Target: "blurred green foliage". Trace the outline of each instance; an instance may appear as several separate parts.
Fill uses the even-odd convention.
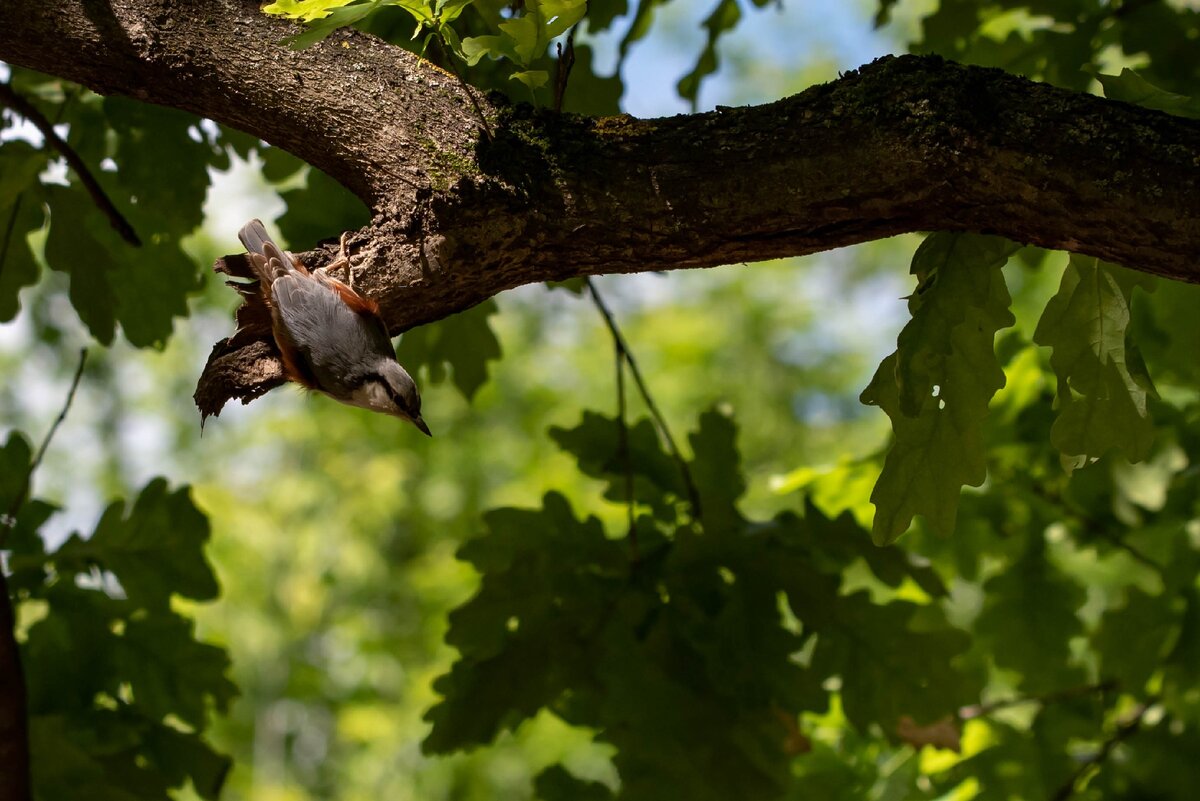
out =
[[[188,397],[212,340],[229,332],[233,298],[206,266],[236,247],[224,198],[211,195],[220,172],[247,163],[263,176],[250,195],[297,248],[367,223],[368,209],[325,176],[261,142],[174,111],[93,94],[16,68],[11,83],[58,124],[147,245],[134,250],[114,233],[55,155],[15,136],[0,144],[0,295],[0,423],[0,512],[21,496],[33,453],[30,443],[56,416],[77,343],[99,341],[76,402],[1,542],[26,672],[36,797],[154,798],[321,799],[1187,798],[1194,792],[1200,708],[1200,476],[1190,462],[1200,452],[1197,289],[975,235],[910,236],[798,261],[599,281],[682,450],[686,473],[635,395],[623,430],[615,394],[613,346],[586,295],[529,287],[403,336],[398,352],[422,382],[432,442],[384,418],[285,390],[224,415],[201,437]],[[1191,117],[1200,91],[1199,14],[1186,3],[1099,0],[884,2],[877,18],[914,35],[912,47]],[[619,110],[627,54],[660,36],[680,0],[596,1],[583,21],[565,108],[599,115]],[[727,47],[758,6],[721,0],[699,15],[704,29],[676,91],[692,104],[712,76],[753,76],[776,55],[759,47],[730,59]],[[512,33],[529,69],[553,72],[553,48],[512,23],[522,11],[461,3],[443,19],[461,40]],[[406,47],[423,48],[411,10],[330,2],[349,21]],[[482,58],[464,74],[477,86],[515,90],[504,64]],[[594,71],[606,34],[618,71]],[[901,284],[901,265],[911,258],[915,286]]]

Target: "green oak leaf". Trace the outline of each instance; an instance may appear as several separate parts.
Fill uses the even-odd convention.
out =
[[[516,80],[523,84],[531,90],[535,90],[546,85],[549,78],[549,73],[544,70],[528,70],[514,73],[510,77],[510,79]]]
[[[926,238],[914,255],[911,272],[918,280],[918,287],[909,300],[911,319],[898,336],[896,379],[901,389],[901,409],[906,416],[915,417],[948,371],[947,363],[954,358],[954,346],[964,337],[985,338],[990,348],[995,331],[1011,326],[1015,320],[1009,308],[1011,301],[1000,270],[1018,247],[1015,243],[996,237],[959,234],[935,234]],[[998,363],[986,366],[983,378],[998,389],[1004,386],[1003,373]]]
[[[277,0],[261,8],[264,13],[278,15],[309,22],[325,18],[335,10],[359,2],[359,0]]]
[[[114,285],[119,279],[118,266],[109,251],[110,245],[124,252],[129,260],[142,256],[135,249],[119,242],[117,237],[104,232],[97,234],[93,230],[95,207],[83,192],[60,187],[47,188],[51,210],[51,220],[45,255],[50,268],[66,273],[70,276],[69,297],[73,306],[93,337],[102,344],[111,345],[115,333],[117,300]]]
[[[91,333],[102,344],[111,344],[118,322],[130,343],[137,347],[162,345],[172,332],[174,317],[187,314],[186,296],[201,286],[196,264],[179,248],[178,240],[166,236],[156,237],[136,249],[121,240],[82,190],[52,186],[46,188],[51,210],[50,228],[46,246],[46,258],[49,266],[70,276],[69,296],[76,311]],[[131,216],[136,229],[142,217]]]
[[[650,420],[642,419],[629,426],[626,432],[626,457],[621,454],[619,422],[592,411],[585,411],[580,422],[573,428],[549,427],[548,434],[561,448],[575,457],[579,470],[586,475],[609,481],[603,496],[609,500],[622,503],[627,501],[626,458],[629,470],[633,475],[633,492],[635,501],[649,505],[660,519],[674,520],[676,500],[686,497],[679,466],[663,449],[658,432]]]
[[[959,707],[976,699],[981,688],[978,678],[953,663],[971,645],[968,634],[949,625],[931,609],[898,600],[883,606],[872,603],[866,591],[838,597],[826,623],[817,627],[817,645],[813,656],[812,669],[820,675],[840,675],[842,680],[841,697],[847,718],[863,733],[875,722],[890,736],[895,734],[900,717],[909,716],[922,725],[956,713]]]
[[[224,712],[238,691],[226,675],[230,661],[225,649],[195,640],[193,621],[172,612],[129,619],[122,636],[113,645],[120,674],[130,684],[134,704],[150,718],[157,720],[172,714],[199,730],[206,726],[210,702],[217,710]]]
[[[1068,466],[1078,466],[1118,448],[1131,462],[1146,458],[1153,443],[1154,428],[1147,402],[1156,393],[1139,354],[1126,344],[1132,288],[1116,270],[1094,258],[1072,255],[1057,294],[1048,302],[1034,334],[1035,343],[1053,348],[1050,363],[1057,376],[1059,413],[1051,431],[1051,442],[1064,456]]]
[[[991,396],[1004,385],[1004,375],[994,351],[995,332],[1013,323],[1009,305],[1011,300],[1000,269],[1017,246],[1002,239],[966,234],[936,234],[928,238],[914,257],[912,270],[919,278],[918,288],[909,302],[912,318],[899,335],[897,351],[885,359],[861,397],[862,403],[879,406],[891,419],[895,437],[870,500],[877,506],[872,534],[877,543],[888,544],[905,532],[914,516],[921,513],[935,531],[949,536],[954,529],[961,486],[981,486],[987,474],[983,426]]]
[[[998,666],[1017,671],[1021,676],[1019,688],[1032,695],[1083,683],[1084,677],[1081,669],[1071,664],[1070,640],[1084,631],[1077,613],[1087,599],[1085,588],[1071,579],[1046,559],[1043,536],[1032,532],[1029,546],[1021,557],[986,583],[983,609],[975,624],[975,633]]]
[[[1099,668],[1102,679],[1119,679],[1123,690],[1137,694],[1156,670],[1161,667],[1179,635],[1179,625],[1182,618],[1182,606],[1177,596],[1151,595],[1134,585],[1127,589],[1127,600],[1123,606],[1107,610],[1101,618],[1100,623],[1092,639],[1092,644],[1099,657]]]
[[[46,153],[21,140],[0,143],[0,321],[12,320],[19,310],[18,293],[21,288],[36,283],[40,269],[28,244],[28,235],[44,226],[45,215],[38,177],[49,161]]]
[[[359,230],[370,222],[369,211],[364,203],[339,183],[320,170],[309,167],[306,173],[304,186],[281,192],[280,197],[287,205],[286,211],[275,221],[281,234],[288,243],[297,247],[324,239],[337,239],[342,232]],[[276,161],[287,161],[277,157]],[[282,152],[272,148],[273,152]]]
[[[1200,118],[1200,99],[1168,92],[1152,84],[1134,70],[1124,67],[1118,76],[1099,74],[1094,77],[1103,85],[1105,97],[1162,111],[1179,116],[1193,118]]]
[[[521,13],[497,24],[500,33],[462,38],[460,46],[461,52],[469,65],[476,65],[485,55],[491,58],[507,58],[520,67],[527,67],[543,55],[552,40],[561,35],[582,19],[587,9],[586,0],[526,0],[520,5]],[[511,76],[533,89],[543,85],[549,77],[544,70],[524,70]]]
[[[499,311],[496,302],[490,299],[468,310],[436,322],[423,325],[404,333],[397,349],[397,358],[413,375],[424,369],[428,382],[440,383],[446,379],[448,367],[452,372],[454,384],[469,401],[487,380],[490,361],[499,359],[502,350],[487,318]]]
[[[210,185],[209,168],[224,160],[226,154],[201,135],[197,135],[199,121],[194,115],[116,95],[104,99],[103,113],[117,143],[112,158],[120,166],[114,176],[132,202],[128,215],[145,242],[150,231],[160,236],[164,233],[175,239],[185,236],[203,223],[203,204]],[[144,218],[146,222],[139,225],[139,218]]]
[[[677,92],[683,99],[687,100],[696,108],[700,86],[703,80],[717,70],[719,63],[717,46],[720,38],[723,34],[733,30],[741,20],[741,11],[737,0],[721,0],[703,24],[707,34],[705,45],[692,70],[677,82]]]
[[[747,488],[741,471],[740,458],[735,442],[736,428],[732,418],[713,408],[701,415],[697,431],[688,436],[694,456],[689,468],[701,501],[701,521],[709,535],[724,535],[740,531],[741,517],[735,504]]]
[[[426,714],[433,728],[421,747],[429,753],[443,753],[488,742],[502,729],[512,728],[550,704],[569,688],[582,686],[590,666],[583,655],[592,633],[605,615],[606,586],[625,573],[625,546],[607,538],[597,519],[578,521],[562,495],[547,494],[540,510],[498,509],[486,514],[487,534],[465,544],[458,554],[484,574],[479,590],[474,597],[451,613],[447,642],[459,650],[459,660],[433,686],[444,698]]]
[[[197,600],[210,600],[218,595],[217,581],[203,551],[209,536],[208,519],[194,506],[187,487],[170,492],[165,479],[157,478],[146,485],[127,514],[124,502],[116,501],[108,507],[91,536],[85,540],[75,533],[56,553],[54,558],[60,569],[90,563],[98,564],[115,575],[131,602],[153,608],[166,608],[172,594]]]
[[[569,772],[562,765],[556,764],[545,769],[535,778],[534,787],[539,801],[608,801],[614,797],[606,785],[597,782],[580,779]]]

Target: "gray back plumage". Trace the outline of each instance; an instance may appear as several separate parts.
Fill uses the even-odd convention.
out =
[[[362,381],[363,375],[379,371],[378,363],[380,359],[395,360],[395,351],[380,320],[357,313],[349,308],[336,293],[317,281],[293,273],[275,279],[271,286],[272,302],[292,343],[309,364],[320,388],[342,398]]]

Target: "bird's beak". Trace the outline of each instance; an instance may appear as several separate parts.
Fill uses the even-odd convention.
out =
[[[424,434],[431,437],[432,435],[425,421],[419,416],[412,419],[413,424]]]

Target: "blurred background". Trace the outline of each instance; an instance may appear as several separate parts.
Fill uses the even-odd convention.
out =
[[[34,493],[63,507],[41,530],[52,547],[76,531],[90,531],[110,498],[131,497],[154,475],[188,486],[212,525],[209,553],[223,590],[215,604],[175,603],[199,621],[199,638],[228,647],[240,696],[212,728],[211,742],[234,760],[224,797],[236,801],[517,799],[532,798],[532,778],[547,765],[560,761],[579,777],[615,782],[609,749],[544,713],[487,749],[450,757],[424,757],[418,745],[429,729],[422,716],[436,698],[430,683],[451,664],[455,651],[443,643],[448,612],[473,594],[479,577],[454,552],[479,531],[482,511],[501,505],[533,506],[552,488],[619,529],[625,511],[601,498],[601,483],[584,477],[546,434],[549,426],[574,426],[586,408],[612,414],[616,407],[611,340],[588,297],[537,285],[502,294],[490,322],[503,352],[471,401],[449,381],[418,374],[432,440],[408,426],[286,387],[247,406],[229,406],[202,431],[190,396],[213,342],[232,333],[236,294],[207,269],[218,256],[239,251],[236,231],[257,216],[288,245],[301,250],[341,229],[309,221],[310,240],[289,242],[280,220],[293,199],[326,180],[304,169],[272,170],[256,150],[211,173],[202,222],[183,242],[203,278],[165,345],[137,350],[118,337],[109,349],[93,346],[77,399],[35,477]],[[667,419],[679,434],[692,428],[700,411],[720,403],[735,411],[749,489],[744,508],[759,515],[799,506],[798,488],[815,474],[879,454],[890,431],[883,413],[856,400],[905,320],[915,235],[799,259],[697,271],[600,278],[596,283],[612,307]],[[719,41],[719,71],[702,84],[694,106],[699,109],[773,101],[905,47],[930,3],[903,3],[884,28],[873,28],[874,1],[747,5],[742,22]],[[39,440],[61,407],[79,352],[91,342],[68,298],[67,276],[51,271],[20,294],[21,314],[0,328],[0,431],[18,429]],[[675,89],[704,46],[709,0],[676,0],[660,8],[653,35],[634,43],[622,67],[621,110],[640,117],[692,111]],[[580,32],[600,75],[615,70],[628,18],[599,35]],[[1018,308],[1037,309],[1053,289],[1057,276],[1024,272],[1011,278]],[[1027,337],[1037,317],[1017,313]],[[37,138],[20,126],[5,136]]]

